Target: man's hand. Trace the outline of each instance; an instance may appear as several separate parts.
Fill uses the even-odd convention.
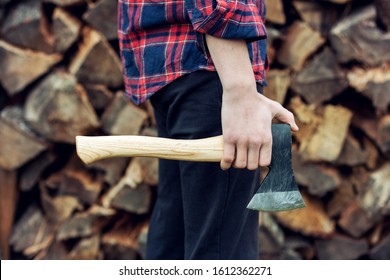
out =
[[[260,166],[268,166],[271,160],[272,144],[271,124],[274,117],[285,123],[289,124],[293,131],[298,131],[298,127],[295,122],[293,114],[278,103],[258,93],[255,89],[251,89],[254,94],[249,94],[244,98],[230,98],[235,95],[224,91],[222,110],[222,123],[224,142],[224,152],[220,167],[225,170],[232,166],[236,168],[246,168],[250,170],[254,170]],[[246,89],[237,89],[237,91],[242,91]]]
[[[272,135],[271,130],[272,120],[274,117],[290,125],[292,131],[297,131],[298,127],[295,122],[293,114],[278,103],[269,99],[257,92],[256,85],[247,47],[245,40],[230,40],[222,39],[206,35],[206,41],[212,58],[223,86],[222,119],[222,126],[224,141],[224,152],[220,167],[225,170],[232,166],[238,168],[246,168],[253,170],[261,166],[266,166],[270,164],[272,148]]]

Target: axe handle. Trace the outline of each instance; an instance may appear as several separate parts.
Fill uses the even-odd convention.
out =
[[[222,136],[213,137],[194,140],[180,140],[156,137],[144,136],[76,136],[76,144],[77,154],[84,163],[89,164],[101,159],[113,157],[154,157],[168,159],[194,161],[217,162],[221,160],[223,152],[223,140]]]

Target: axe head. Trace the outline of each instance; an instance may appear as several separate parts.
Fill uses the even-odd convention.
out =
[[[272,139],[273,137],[271,164],[270,164],[268,173],[264,179],[256,193],[248,204],[247,208],[254,210],[269,211],[280,211],[291,210],[305,207],[305,205],[296,183],[292,167],[292,151],[290,126],[286,124],[274,124],[272,127]]]

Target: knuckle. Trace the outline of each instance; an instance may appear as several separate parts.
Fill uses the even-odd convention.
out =
[[[231,155],[227,155],[223,156],[223,162],[230,164],[233,163],[234,159],[235,158]]]
[[[247,146],[249,142],[249,137],[244,135],[243,135],[238,139],[237,140],[237,145],[240,146]]]
[[[247,165],[245,161],[237,161],[239,162],[235,162],[235,167],[241,169],[246,168],[246,164]]]
[[[271,157],[267,155],[268,156],[264,156],[260,158],[260,160],[259,164],[261,167],[265,167],[270,165],[271,163]]]
[[[233,135],[233,134],[231,135],[226,135],[224,136],[224,140],[226,143],[233,144],[237,143],[238,139],[239,139],[238,135]]]
[[[260,145],[261,141],[261,137],[256,135],[252,135],[254,136],[249,137],[248,142],[250,146],[255,147]]]
[[[272,144],[272,134],[268,132],[266,134],[265,132],[263,136],[262,139],[263,144]]]

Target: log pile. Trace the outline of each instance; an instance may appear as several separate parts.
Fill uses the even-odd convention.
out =
[[[127,134],[156,135],[153,109],[149,103],[137,107],[123,99],[123,83],[118,52],[116,0],[30,0],[20,1],[0,0],[0,65],[2,72],[0,79],[0,251],[2,259],[143,259],[149,220],[158,184],[157,159],[135,158],[118,158],[99,161],[89,166],[82,165],[75,152],[75,135],[114,135]],[[390,259],[390,60],[390,6],[386,0],[343,0],[303,1],[266,0],[270,68],[267,78],[269,84],[264,93],[283,104],[295,114],[300,130],[293,135],[293,168],[307,207],[293,211],[273,213],[260,213],[260,250],[262,259]]]

